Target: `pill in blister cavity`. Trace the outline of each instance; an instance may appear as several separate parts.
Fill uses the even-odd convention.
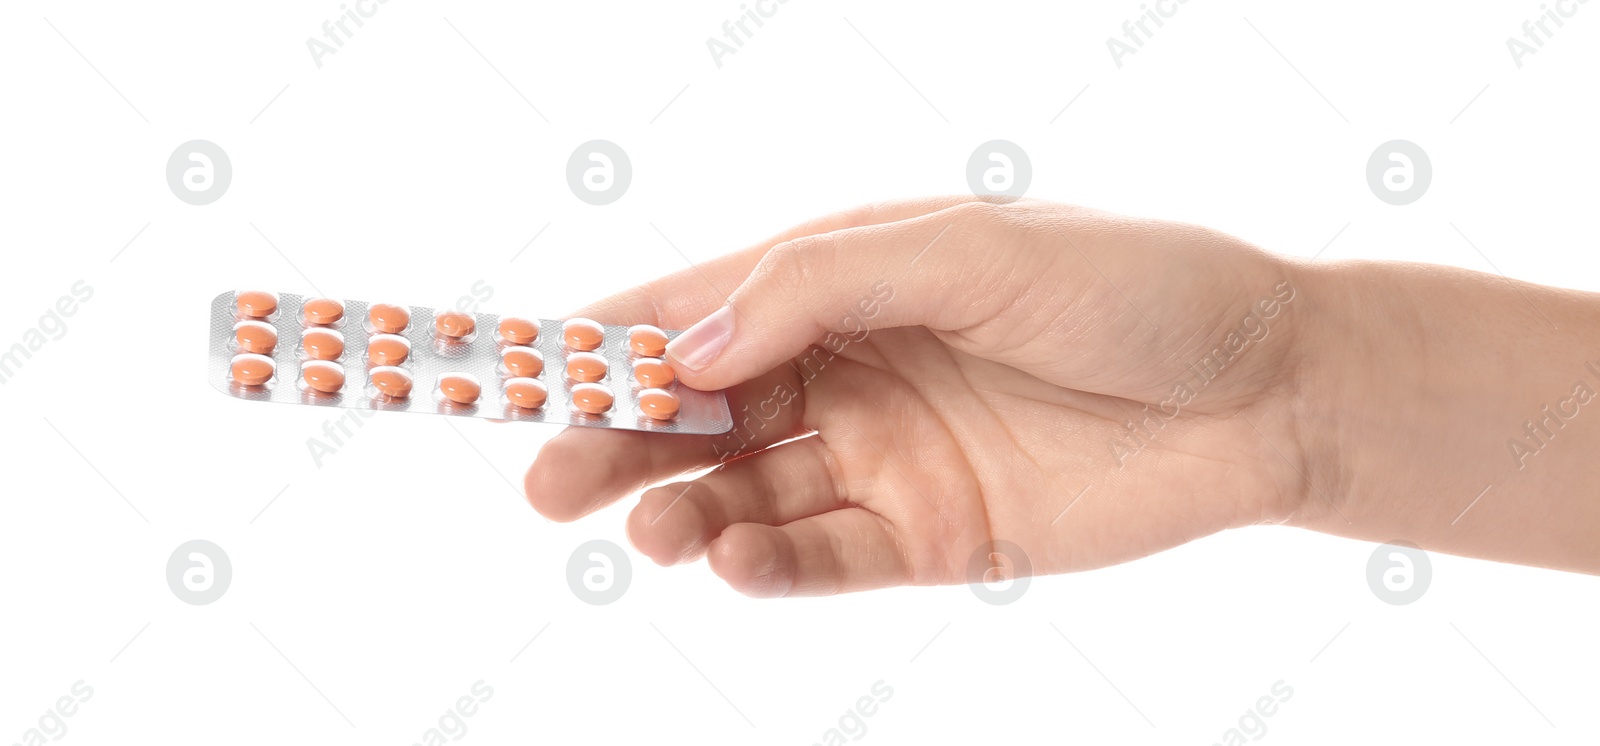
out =
[[[528,319],[517,317],[503,317],[498,326],[500,337],[507,342],[514,345],[528,345],[537,340],[539,328],[537,323]]]
[[[236,309],[240,315],[249,318],[263,318],[269,316],[276,311],[278,304],[278,294],[265,291],[239,291],[236,297]]]
[[[389,304],[373,304],[369,309],[368,322],[375,331],[382,333],[396,334],[405,330],[409,324],[410,318],[409,312],[405,307]]]
[[[610,410],[614,402],[613,394],[608,388],[602,385],[593,383],[577,383],[572,386],[570,392],[573,405],[579,410],[589,414],[602,414]]]
[[[651,358],[660,358],[665,354],[665,350],[668,340],[666,334],[660,329],[652,325],[635,325],[628,329],[630,350],[637,356]]]
[[[538,379],[526,377],[515,377],[507,380],[504,386],[504,392],[507,400],[515,406],[525,409],[537,409],[543,406],[547,399],[548,394],[546,388]]]
[[[234,327],[234,333],[235,341],[239,349],[245,352],[261,354],[271,354],[275,347],[278,340],[277,332],[271,325],[260,321],[249,320],[238,322]]]
[[[542,355],[538,350],[523,346],[507,347],[502,353],[502,361],[507,371],[514,377],[537,377],[542,373],[544,365]]]
[[[302,307],[302,318],[305,323],[313,325],[335,324],[344,316],[344,307],[342,302],[338,300],[325,298],[314,298],[305,301]]]
[[[324,393],[337,393],[345,384],[345,374],[342,366],[329,361],[313,360],[302,365],[302,380],[311,388]]]
[[[342,333],[331,329],[312,328],[305,331],[302,336],[302,347],[308,357],[314,360],[330,361],[339,359],[343,352],[345,344]]]
[[[638,400],[640,410],[647,416],[653,419],[662,421],[674,419],[678,414],[681,405],[678,397],[670,391],[663,389],[653,388],[644,390],[639,393]]]
[[[583,318],[573,318],[563,323],[563,341],[568,348],[581,351],[591,351],[600,347],[603,341],[604,335],[603,327],[595,321]]]
[[[475,322],[472,315],[454,311],[446,311],[436,315],[435,320],[436,331],[443,336],[453,339],[460,339],[471,335],[475,330]]]
[[[390,366],[380,366],[372,369],[369,374],[369,380],[372,385],[379,393],[394,399],[404,399],[410,395],[413,385],[412,376],[402,368]]]
[[[642,388],[663,388],[675,381],[675,375],[671,367],[664,360],[653,358],[642,358],[635,361],[632,366],[634,378]]]
[[[464,373],[445,373],[440,376],[439,381],[440,394],[445,398],[458,404],[469,405],[477,401],[481,393],[480,385],[474,376]]]
[[[373,336],[368,343],[368,361],[375,366],[394,366],[404,363],[409,356],[411,348],[408,340],[404,337],[393,334],[379,334]]]
[[[230,374],[233,380],[240,384],[250,386],[263,384],[272,378],[275,373],[276,365],[272,359],[264,355],[252,353],[246,353],[235,356],[230,363]]]
[[[589,383],[597,382],[603,379],[607,373],[607,364],[604,358],[594,353],[586,352],[575,352],[568,356],[566,369],[568,378],[578,382]]]

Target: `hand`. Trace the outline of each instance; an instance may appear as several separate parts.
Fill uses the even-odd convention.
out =
[[[727,436],[677,436],[571,427],[547,443],[525,477],[529,501],[555,520],[573,520],[652,483],[716,465],[703,477],[649,488],[629,517],[628,532],[637,548],[661,564],[688,562],[708,554],[711,568],[736,589],[754,596],[814,595],[909,584],[966,583],[975,551],[987,571],[992,539],[1020,546],[1034,575],[1081,570],[1134,559],[1229,527],[1286,520],[1308,499],[1308,447],[1296,426],[1301,271],[1295,265],[1209,229],[1030,201],[1007,204],[949,198],[874,206],[808,223],[781,236],[599,302],[576,313],[609,324],[696,325],[673,342],[668,353],[684,384],[703,389],[726,388],[738,426]],[[992,556],[1003,574],[1022,571],[1014,551]]]

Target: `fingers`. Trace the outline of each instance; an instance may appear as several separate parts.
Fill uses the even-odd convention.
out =
[[[773,246],[808,236],[853,228],[894,222],[934,212],[978,199],[969,195],[911,200],[859,207],[809,221],[749,247],[685,269],[586,306],[573,314],[609,324],[630,324],[649,323],[668,329],[684,329],[725,304],[730,294],[740,286]]]
[[[551,520],[573,521],[655,482],[760,450],[803,433],[804,392],[797,373],[786,366],[727,392],[730,409],[734,414],[735,428],[728,434],[709,436],[675,435],[586,427],[567,427],[543,446],[524,476],[525,495],[534,508]],[[773,392],[780,389],[795,393],[795,398],[774,407]]]
[[[654,482],[718,463],[730,449],[747,454],[802,433],[800,427],[801,402],[794,402],[772,419],[759,421],[760,428],[736,429],[737,436],[687,436],[655,437],[636,432],[588,428],[567,428],[546,444],[525,475],[525,496],[535,508],[553,520],[572,521]],[[743,250],[694,266],[587,306],[572,314],[611,324],[649,323],[669,329],[682,329],[726,303],[727,293],[740,286],[773,245],[809,235],[901,220],[977,199],[971,196],[955,196],[870,205],[813,220]],[[754,409],[770,399],[778,385],[788,382],[792,391],[802,390],[793,371],[786,366],[729,392],[729,403],[737,421],[745,403]]]
[[[708,561],[714,571],[739,592],[755,597],[814,596],[880,588],[910,583],[913,577],[888,521],[862,507],[847,507],[775,527],[756,523],[741,523],[730,526],[711,544]]]
[[[691,482],[666,484],[646,491],[627,521],[628,537],[638,549],[659,564],[667,565],[696,560],[703,555],[712,541],[731,525],[749,522],[780,525],[846,506],[846,494],[831,455],[818,437],[807,437],[730,463]]]
[[[703,390],[724,388],[752,378],[798,355],[812,344],[836,345],[862,339],[871,329],[913,324],[951,331],[974,325],[1000,312],[1023,288],[1015,273],[1008,271],[998,250],[1001,208],[983,202],[970,202],[895,223],[854,228],[790,240],[768,251],[727,303],[671,342],[666,351],[684,383]]]

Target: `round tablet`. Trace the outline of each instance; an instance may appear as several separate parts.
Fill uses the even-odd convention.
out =
[[[240,315],[249,318],[261,318],[269,316],[276,311],[278,304],[278,294],[267,291],[246,290],[236,292],[236,308]]]
[[[638,399],[640,410],[647,416],[653,419],[662,421],[674,419],[678,414],[680,407],[680,402],[677,396],[671,392],[663,389],[646,389],[640,392]]]
[[[635,361],[632,366],[634,378],[642,388],[663,388],[675,381],[675,375],[671,367],[664,360],[653,358],[642,358]]]
[[[581,351],[591,351],[600,347],[603,341],[604,334],[603,327],[597,322],[583,318],[573,318],[563,323],[563,341],[568,348]]]
[[[473,333],[475,329],[475,321],[472,315],[454,311],[441,312],[435,316],[435,328],[440,335],[453,339],[462,339]]]
[[[263,355],[251,353],[236,355],[232,360],[230,366],[230,375],[235,382],[244,385],[260,385],[271,379],[275,373],[275,364],[272,359]]]
[[[333,362],[313,360],[305,363],[302,367],[302,377],[306,385],[320,392],[327,393],[335,393],[342,389],[346,379],[343,367]]]
[[[537,409],[543,406],[547,399],[547,390],[541,382],[534,378],[518,377],[507,380],[504,387],[505,396],[510,403],[518,407],[526,409]]]
[[[302,305],[302,318],[306,324],[316,325],[333,324],[339,321],[344,316],[344,306],[341,301],[327,298],[313,298],[305,301]]]
[[[379,334],[373,336],[368,343],[368,361],[375,366],[394,366],[405,362],[410,354],[410,343],[406,338],[393,334]]]
[[[604,358],[594,353],[588,352],[575,352],[568,356],[566,367],[567,375],[570,379],[578,382],[591,383],[602,380],[607,375],[607,364]]]
[[[335,330],[328,329],[312,328],[305,331],[302,336],[302,347],[309,358],[316,360],[338,360],[344,351],[344,339],[342,333]]]
[[[498,331],[501,338],[508,343],[516,345],[527,345],[532,343],[537,339],[539,331],[538,325],[535,321],[518,317],[504,317],[498,325]]]
[[[502,353],[502,361],[507,371],[514,377],[537,377],[542,373],[544,365],[542,355],[538,350],[528,347],[518,346],[506,348]]]
[[[396,334],[406,329],[409,324],[410,316],[409,312],[405,307],[389,304],[374,304],[369,308],[368,320],[372,328],[376,331],[382,333]]]
[[[468,405],[473,404],[478,400],[481,393],[481,388],[475,376],[465,373],[446,373],[440,375],[439,382],[440,393],[447,399],[458,404]]]
[[[271,354],[275,347],[278,339],[277,331],[269,324],[259,321],[250,320],[238,322],[234,327],[234,335],[236,344],[240,350],[250,353],[265,354]]]
[[[372,369],[369,375],[369,381],[380,393],[389,397],[398,399],[407,397],[411,392],[413,384],[411,375],[402,368],[390,366],[383,366]]]
[[[668,340],[666,335],[660,328],[650,325],[636,325],[629,328],[629,343],[631,351],[637,356],[651,358],[660,358],[665,354],[665,350]]]
[[[573,406],[581,411],[591,414],[602,414],[610,410],[614,401],[611,391],[604,386],[592,383],[579,383],[572,386],[570,394]]]

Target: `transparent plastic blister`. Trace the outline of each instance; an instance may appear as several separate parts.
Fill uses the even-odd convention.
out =
[[[208,378],[216,389],[240,399],[332,407],[411,412],[681,434],[720,434],[732,429],[732,418],[723,392],[700,392],[679,383],[666,363],[646,356],[679,332],[644,327],[637,351],[630,346],[630,326],[577,325],[574,338],[599,345],[588,351],[566,345],[563,320],[529,319],[525,326],[508,320],[510,340],[501,336],[501,315],[340,299],[335,302],[294,294],[228,290],[212,300]],[[609,395],[612,403],[596,414],[579,408],[600,409]],[[536,403],[541,386],[545,399],[539,407],[521,406]],[[537,339],[524,339],[536,327]],[[645,370],[636,377],[636,364]]]

